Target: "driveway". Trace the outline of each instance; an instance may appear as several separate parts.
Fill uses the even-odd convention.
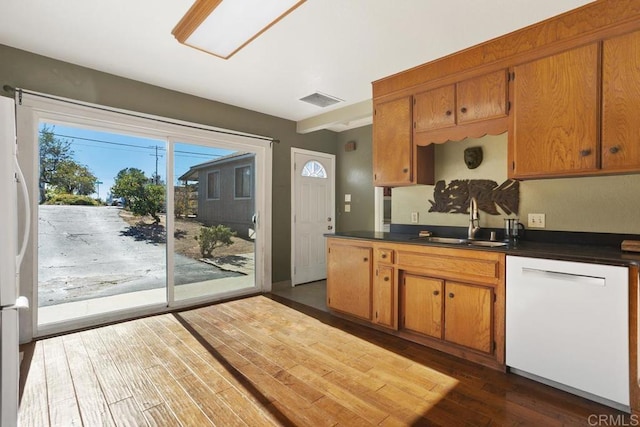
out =
[[[39,295],[39,306],[44,306],[142,290],[165,287],[166,244],[133,238],[129,225],[119,217],[120,207],[102,207],[42,205],[39,209],[38,255]],[[174,254],[176,285],[241,275],[180,255]]]

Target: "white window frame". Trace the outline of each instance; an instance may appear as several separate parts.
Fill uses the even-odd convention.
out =
[[[253,168],[251,164],[244,165],[234,166],[234,200],[248,200],[252,198],[253,194],[251,184],[249,187],[249,196],[245,196],[237,197],[237,170],[242,169],[249,168],[250,178],[249,182],[251,183],[251,179],[253,178]],[[243,183],[244,185],[244,180]]]
[[[322,179],[326,179],[328,178],[325,167],[319,161],[315,160],[309,160],[301,169],[301,173],[300,171],[301,176],[307,177],[310,178]],[[321,168],[324,174],[324,176],[309,175],[305,175],[304,173],[306,169],[306,167],[309,163],[318,164]]]
[[[173,297],[174,255],[173,236],[167,239],[167,304],[148,306],[80,319],[73,321],[73,328],[89,327],[113,321],[160,313],[232,297],[270,291],[272,271],[271,261],[272,235],[271,218],[272,206],[272,157],[271,140],[255,135],[238,133],[205,125],[119,109],[31,92],[18,93],[21,101],[16,103],[17,123],[18,157],[30,194],[30,205],[32,212],[37,212],[38,206],[39,159],[38,126],[42,121],[92,129],[166,140],[168,145],[166,158],[167,182],[174,182],[173,159],[173,146],[177,143],[187,143],[254,153],[255,204],[256,208],[255,286],[240,292],[221,294],[199,300],[177,301]],[[31,234],[22,266],[20,292],[30,297],[31,309],[22,311],[20,319],[21,326],[20,337],[21,342],[29,342],[35,337],[58,333],[69,328],[67,324],[57,324],[38,330],[38,251],[37,244],[38,228],[37,215],[33,215],[29,225]],[[167,185],[167,211],[172,212],[174,208],[174,189],[172,185]],[[173,215],[167,215],[167,229],[172,229],[174,225]]]
[[[207,181],[207,187],[206,200],[220,200],[220,190],[221,192],[220,177],[221,175],[220,170],[213,170],[211,171],[206,173],[207,178],[206,183]],[[214,175],[217,174],[217,179],[215,180],[214,191],[214,197],[209,197],[209,175]],[[217,197],[215,197],[215,190],[217,190]]]

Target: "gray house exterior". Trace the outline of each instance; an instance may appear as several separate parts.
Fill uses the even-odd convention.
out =
[[[253,153],[237,152],[214,160],[192,166],[186,173],[179,177],[179,180],[186,184],[194,181],[198,181],[197,202],[197,216],[199,221],[208,226],[222,224],[237,232],[239,237],[252,237],[253,224],[252,219],[255,212],[255,162]]]

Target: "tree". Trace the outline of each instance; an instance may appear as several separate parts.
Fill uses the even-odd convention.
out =
[[[115,178],[115,182],[111,189],[112,197],[123,197],[125,200],[125,206],[133,213],[140,216],[149,215],[154,219],[155,223],[159,223],[160,219],[158,213],[162,211],[165,201],[165,189],[164,185],[159,185],[147,178],[142,170],[135,168],[126,168],[118,172]]]
[[[49,184],[53,186],[58,190],[68,194],[84,195],[87,196],[95,192],[95,184],[97,179],[86,166],[79,164],[72,160],[65,160],[58,163],[55,173],[50,179]]]
[[[39,139],[40,181],[41,202],[44,202],[44,195],[46,184],[51,184],[53,178],[55,177],[58,166],[61,162],[72,160],[73,152],[71,149],[71,143],[67,140],[60,139],[56,137],[53,128],[49,128],[45,125],[40,132]]]
[[[56,138],[53,128],[49,128],[45,125],[40,132],[39,141],[40,173],[40,183],[50,183],[53,176],[55,176],[58,164],[64,161],[72,159],[73,155],[71,148],[71,143],[67,140]]]

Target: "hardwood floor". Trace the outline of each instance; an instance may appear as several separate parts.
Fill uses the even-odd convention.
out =
[[[336,318],[320,311],[287,303],[308,312],[303,313],[265,296],[257,296],[178,313],[155,316],[39,341],[34,344],[24,363],[28,366],[20,407],[20,426],[265,426],[288,425],[304,426],[435,425],[455,426],[462,425],[591,425],[589,416],[604,415],[629,423],[630,417],[614,410],[514,375],[497,372]]]

